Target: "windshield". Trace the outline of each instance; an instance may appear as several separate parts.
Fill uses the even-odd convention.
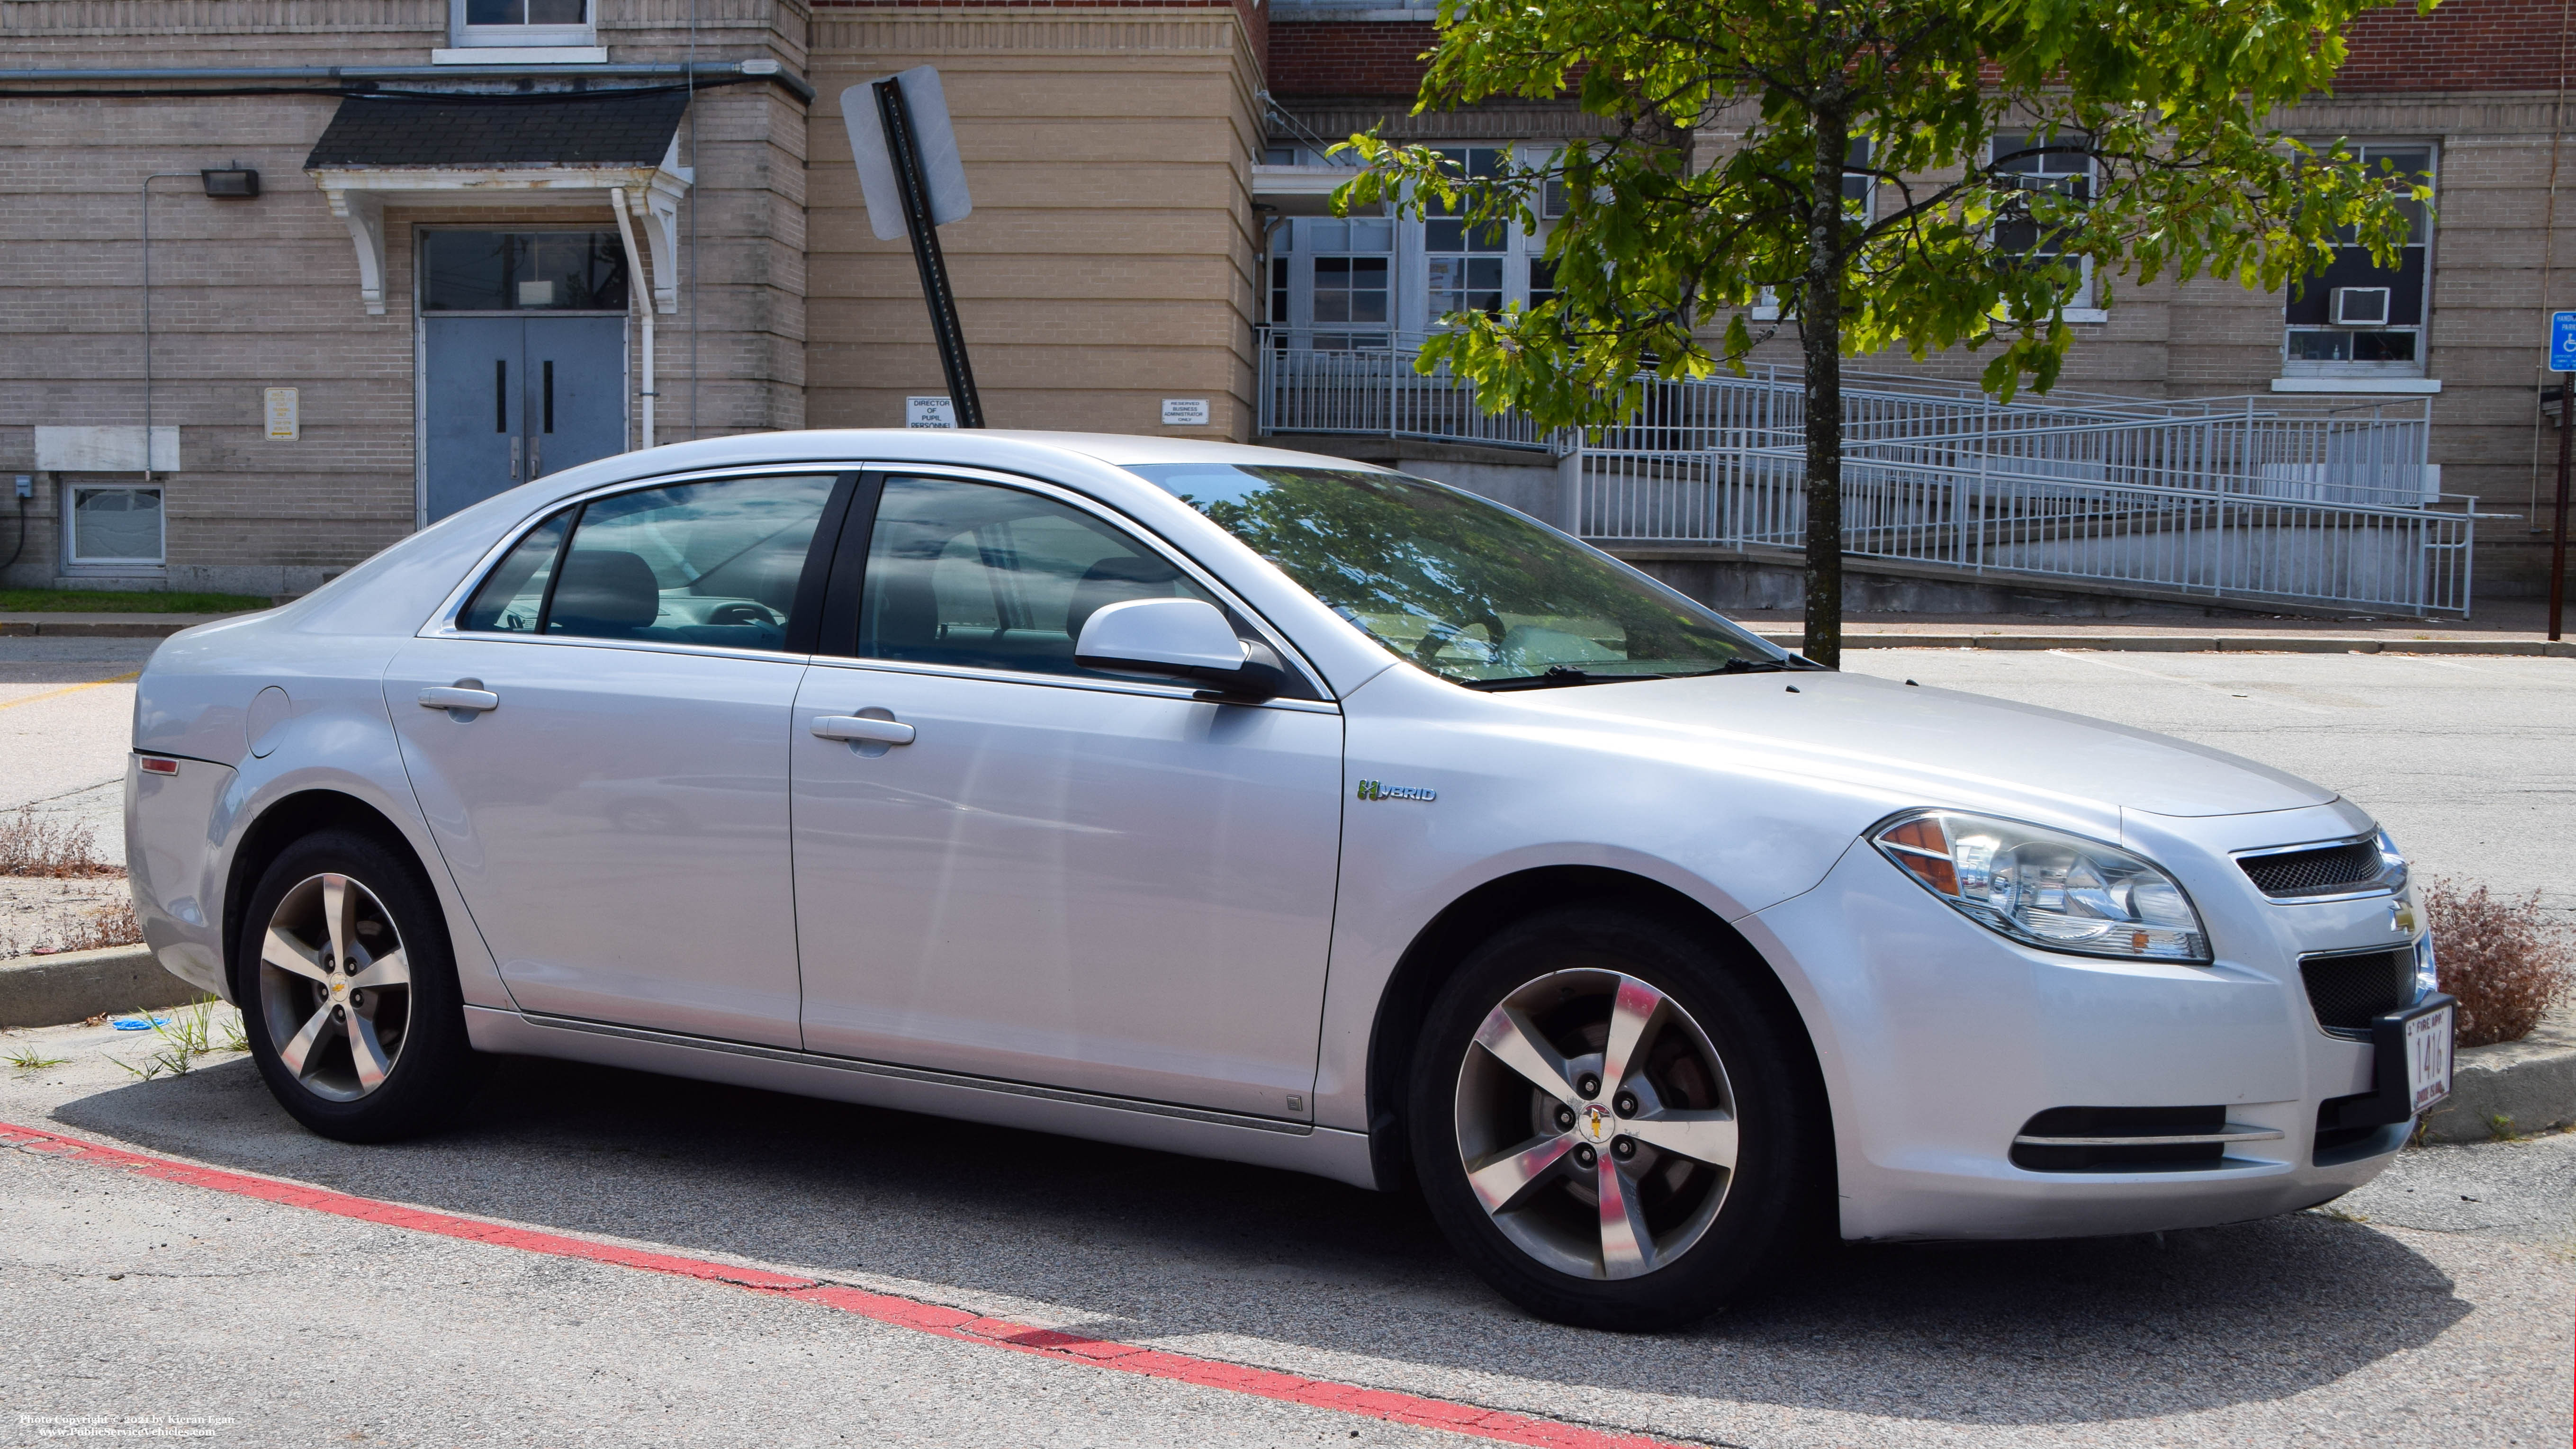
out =
[[[1686,597],[1509,510],[1460,490],[1403,475],[1353,470],[1210,464],[1131,465],[1131,470],[1193,505],[1391,651],[1431,672],[1472,687],[1530,687],[1787,667],[1784,654]]]

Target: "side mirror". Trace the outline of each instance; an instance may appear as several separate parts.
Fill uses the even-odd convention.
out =
[[[1178,678],[1209,684],[1225,695],[1247,698],[1268,698],[1280,692],[1278,670],[1252,658],[1222,613],[1213,605],[1197,599],[1162,598],[1124,601],[1101,607],[1088,618],[1076,643],[1075,659],[1084,668]]]

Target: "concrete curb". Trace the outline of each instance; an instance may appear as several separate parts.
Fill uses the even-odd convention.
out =
[[[2395,639],[2301,635],[2198,635],[1942,634],[1846,633],[1842,641],[1845,649],[1976,649],[2018,651],[2063,650],[2119,652],[2336,653],[2511,656],[2576,658],[2576,642],[2508,639]],[[1796,650],[1803,641],[1799,632],[1756,629],[1757,634],[1776,645]]]
[[[165,971],[149,948],[140,944],[0,961],[0,1029],[72,1024],[103,1013],[123,1013],[179,1005],[198,999],[204,992]]]
[[[0,637],[164,638],[195,625],[238,615],[158,616],[145,614],[127,618],[75,616],[60,619],[26,615],[0,616]]]
[[[2427,1140],[2448,1143],[2484,1142],[2495,1138],[2492,1118],[2508,1118],[2512,1133],[2528,1134],[2576,1125],[2576,1021],[2563,1012],[2546,1017],[2530,1035],[2519,1041],[2460,1050],[2455,1058],[2452,1096],[2425,1116],[2422,1132]]]

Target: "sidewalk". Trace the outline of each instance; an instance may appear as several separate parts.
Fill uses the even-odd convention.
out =
[[[2545,603],[2517,598],[2481,607],[2473,621],[2353,616],[2342,619],[2214,612],[2204,616],[2148,615],[2118,618],[2012,615],[1848,613],[1844,618],[1845,648],[1912,648],[2069,649],[2159,652],[2284,652],[2470,654],[2576,657],[2576,636],[2553,644],[2546,641]],[[1796,649],[1801,641],[1801,617],[1797,611],[1735,611],[1728,615],[1775,643]]]

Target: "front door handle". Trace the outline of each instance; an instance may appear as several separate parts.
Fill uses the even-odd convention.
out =
[[[848,715],[815,716],[810,725],[812,734],[819,738],[891,746],[913,744],[917,732],[913,726],[890,719]]]
[[[420,691],[418,702],[424,708],[481,712],[495,710],[500,702],[496,693],[484,689],[468,687],[427,687]]]

